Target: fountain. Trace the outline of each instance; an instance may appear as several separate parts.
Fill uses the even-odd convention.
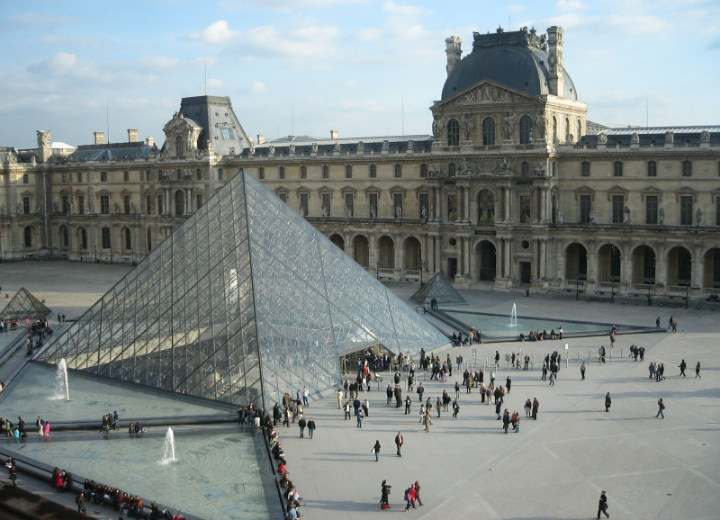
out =
[[[510,317],[510,327],[517,327],[517,310],[516,303],[513,303],[512,309]]]
[[[161,464],[165,465],[173,463],[177,461],[175,453],[175,442],[173,429],[169,427],[166,436],[163,447],[163,456],[160,462]]]
[[[70,401],[67,367],[65,359],[63,357],[58,364],[55,380],[55,390],[54,399],[58,400],[65,399],[66,401]]]

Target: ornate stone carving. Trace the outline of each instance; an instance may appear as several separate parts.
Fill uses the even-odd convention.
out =
[[[255,143],[253,139],[250,139],[249,142],[249,154],[250,156],[254,156],[255,154]]]
[[[633,132],[635,133],[631,134],[631,144],[639,144],[639,136],[637,132]]]
[[[696,225],[699,226],[700,226],[702,222],[703,214],[702,210],[699,208],[698,208],[695,215],[696,219]]]
[[[433,135],[436,140],[441,139],[443,130],[444,123],[442,118],[435,116],[433,121],[432,128]]]
[[[312,151],[312,153],[315,153],[315,155],[318,151],[318,144],[317,142],[313,142],[311,147]]]
[[[289,153],[291,154],[295,154],[296,152],[296,145],[294,144],[290,144],[289,149]]]
[[[536,117],[536,133],[538,138],[542,139],[546,136],[547,119],[544,114],[540,114],[540,115]]]
[[[37,130],[37,138],[38,148],[49,148],[51,145],[51,132],[47,130]]]
[[[673,144],[674,142],[674,133],[671,131],[667,131],[665,134],[665,144]]]
[[[363,141],[359,141],[357,145],[357,152],[359,153],[363,153],[364,151],[364,143]]]
[[[700,141],[702,143],[709,143],[710,141],[710,132],[706,131],[701,132]]]
[[[468,114],[464,114],[461,125],[464,137],[466,141],[470,141],[475,128],[474,118]]]
[[[630,210],[628,206],[624,206],[624,214],[623,223],[627,225],[631,224],[631,214]]]
[[[268,154],[272,156],[275,155],[275,146],[271,144],[268,148]]]
[[[603,145],[607,144],[607,135],[604,133],[599,133],[597,137],[597,140],[598,144],[602,144]]]
[[[503,135],[506,140],[511,140],[513,136],[514,124],[515,119],[512,113],[506,112],[504,117],[503,128]]]
[[[341,146],[339,142],[335,142],[333,150],[335,152],[340,152],[341,150]]]

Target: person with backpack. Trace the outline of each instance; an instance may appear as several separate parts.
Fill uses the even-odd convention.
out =
[[[661,397],[658,401],[658,411],[655,418],[660,417],[664,419],[664,412],[665,406]]]
[[[405,490],[404,497],[406,501],[406,509],[405,507],[406,512],[411,508],[416,508],[415,504],[416,500],[416,491],[413,484],[407,489]]]

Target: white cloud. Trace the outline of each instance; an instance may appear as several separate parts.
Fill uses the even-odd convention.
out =
[[[248,9],[252,9],[268,11],[290,12],[297,11],[303,11],[314,8],[325,8],[337,5],[345,5],[351,3],[364,3],[369,0],[269,0],[225,0],[218,3],[220,8],[230,12],[242,12]]]
[[[383,11],[387,12],[391,14],[406,17],[416,17],[431,14],[431,11],[422,7],[407,5],[401,5],[389,0],[384,2],[382,7]]]
[[[577,0],[559,0],[556,4],[556,8],[560,11],[571,11],[584,10],[588,7],[581,2]]]
[[[208,78],[206,82],[206,87],[209,91],[211,89],[220,92],[226,90],[227,84],[223,80],[216,78]]]
[[[254,82],[251,89],[253,93],[259,94],[263,93],[267,91],[267,87],[264,83],[260,81],[255,81],[257,82]]]
[[[228,21],[220,20],[215,22],[201,31],[188,34],[189,39],[205,41],[207,43],[217,44],[226,43],[234,39],[238,36],[238,33],[229,29]]]
[[[356,31],[356,37],[359,41],[366,42],[371,42],[376,41],[380,38],[381,34],[379,30],[375,28],[364,28]]]

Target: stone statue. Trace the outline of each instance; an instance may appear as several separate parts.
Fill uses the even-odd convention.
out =
[[[370,206],[370,210],[369,212],[371,220],[376,218],[376,207],[374,206]]]
[[[630,224],[631,222],[631,214],[630,210],[628,206],[625,206],[624,209],[624,216],[623,223],[626,224]]]
[[[423,220],[427,220],[428,216],[428,210],[426,206],[423,206],[421,209],[421,216]]]
[[[249,142],[249,155],[254,156],[255,154],[255,143],[253,139],[250,139]]]
[[[440,139],[442,135],[443,125],[443,120],[437,116],[435,116],[432,125],[432,129],[433,135],[436,140]]]
[[[335,152],[339,152],[341,151],[341,147],[340,143],[336,141],[334,145],[333,151]]]
[[[348,218],[352,217],[352,213],[350,207],[346,205],[344,209],[345,212],[345,216]]]
[[[464,156],[460,161],[459,165],[457,168],[457,174],[460,175],[465,175],[469,174],[469,167],[467,159]]]
[[[56,213],[58,212],[58,205],[57,201],[53,201],[52,206],[53,212]]]
[[[590,215],[589,218],[589,223],[591,224],[595,224],[596,222],[596,214],[594,209],[591,209]]]
[[[545,137],[547,121],[545,114],[540,114],[536,120],[537,130],[537,134],[538,138],[542,139]]]
[[[559,224],[563,224],[564,220],[564,212],[562,206],[559,206],[557,210],[557,223]]]
[[[468,113],[463,116],[461,127],[462,125],[463,134],[466,141],[470,141],[474,128],[474,120]]]
[[[607,144],[607,135],[604,133],[599,133],[597,137],[597,140],[598,144],[602,144],[603,145]]]
[[[360,153],[364,152],[364,143],[363,141],[359,141],[357,145],[357,152]]]
[[[114,204],[114,213],[119,213],[120,208],[118,203],[116,201]]]
[[[74,203],[72,202],[70,202],[69,207],[69,213],[72,214],[74,213]]]
[[[663,209],[662,206],[659,210],[658,219],[658,224],[660,225],[664,225],[665,215],[664,207]]]
[[[135,214],[137,213],[137,209],[134,203],[135,202],[131,202],[130,207],[130,212],[131,214]]]
[[[271,144],[270,146],[269,144],[268,151],[269,155],[274,155],[275,153],[275,146]]]
[[[289,148],[289,153],[294,155],[296,152],[296,146],[295,144],[291,144]]]
[[[710,141],[710,132],[708,131],[704,131],[701,133],[700,142],[703,143],[709,143]]]
[[[637,132],[634,132],[631,136],[631,144],[639,144],[639,136]]]
[[[312,153],[315,153],[315,155],[318,151],[318,144],[317,142],[313,142],[311,147],[312,151]]]
[[[674,133],[671,131],[667,131],[665,134],[665,144],[673,144],[674,142]]]
[[[512,139],[514,126],[514,116],[510,112],[506,112],[504,119],[504,124],[503,128],[504,134],[504,139],[508,140]]]
[[[402,217],[402,206],[398,204],[395,208],[395,212],[396,218],[401,219]]]
[[[701,225],[702,221],[703,214],[701,209],[699,208],[698,208],[695,215],[696,219],[696,225],[699,226]]]
[[[39,148],[49,148],[51,145],[51,135],[50,131],[46,130],[38,130],[37,133],[37,142]]]
[[[323,206],[322,209],[321,213],[323,218],[327,218],[329,213],[327,206]]]

